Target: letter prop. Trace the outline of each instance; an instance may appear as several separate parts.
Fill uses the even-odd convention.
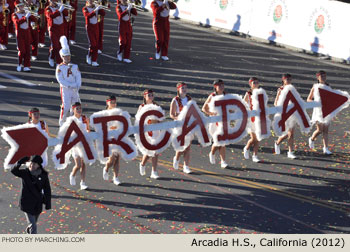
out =
[[[98,156],[101,163],[104,164],[108,161],[108,157],[114,152],[120,155],[125,161],[129,161],[133,159],[137,156],[137,150],[136,146],[133,142],[129,137],[129,128],[131,127],[130,114],[127,112],[117,108],[109,110],[105,110],[98,112],[94,113],[90,118],[90,125],[94,126],[95,129],[98,135],[96,142]]]
[[[312,116],[312,123],[316,123],[317,121],[323,123],[329,124],[334,117],[343,109],[349,106],[349,96],[348,92],[337,90],[335,90],[328,86],[323,84],[314,84],[314,101],[321,102],[322,107],[318,107],[314,108]]]
[[[9,169],[19,160],[23,157],[27,156],[36,155],[42,155],[46,152],[48,145],[48,138],[47,134],[42,132],[36,128],[33,124],[23,124],[18,126],[4,128],[1,130],[3,139],[9,143],[11,147],[9,152],[7,156],[4,161],[4,170]]]
[[[211,111],[222,117],[222,121],[217,123],[210,123],[210,132],[213,138],[213,146],[223,146],[234,143],[238,142],[244,138],[247,134],[247,130],[250,126],[250,120],[248,120],[248,106],[240,96],[232,94],[227,94],[225,95],[218,95],[213,97],[209,106]],[[237,113],[241,114],[240,118],[235,120],[234,127],[231,123],[231,120],[229,120],[229,114]]]
[[[82,123],[76,118],[73,116],[67,118],[66,122],[59,128],[58,137],[59,144],[55,146],[53,153],[53,160],[56,169],[63,169],[70,163],[69,158],[73,151],[83,158],[84,162],[90,163],[91,164],[95,162],[96,153],[93,142],[86,131],[86,125]],[[75,137],[74,139],[70,141],[71,137]]]
[[[277,106],[282,106],[282,112],[277,112],[274,117],[273,126],[274,131],[277,136],[282,136],[286,134],[288,130],[294,127],[297,122],[300,127],[300,130],[305,133],[309,132],[310,128],[310,119],[306,111],[305,107],[305,103],[302,99],[299,94],[296,90],[292,85],[288,85],[283,88],[280,94]],[[292,105],[292,107],[289,106]]]
[[[145,124],[151,124],[155,122],[162,121],[165,119],[165,114],[161,107],[157,105],[153,104],[144,105],[136,115],[135,126],[139,126],[139,131],[135,135],[136,145],[143,155],[151,156],[152,157],[162,152],[169,146],[170,142],[171,132],[168,130],[157,130],[145,132]]]
[[[191,100],[187,104],[183,109],[178,117],[178,121],[183,121],[182,127],[178,127],[173,129],[172,136],[172,144],[176,152],[177,151],[184,151],[191,143],[191,142],[196,134],[198,140],[202,146],[209,146],[211,143],[211,136],[207,134],[209,133],[208,125],[205,125],[206,118],[202,112],[199,109],[195,101]]]
[[[259,115],[255,117],[254,123],[255,133],[257,137],[257,140],[260,141],[269,137],[270,137],[271,133],[270,128],[271,130],[271,121],[267,113],[268,107],[268,97],[265,90],[262,88],[258,88],[260,89],[255,89],[253,90],[252,99],[253,110],[259,111]]]

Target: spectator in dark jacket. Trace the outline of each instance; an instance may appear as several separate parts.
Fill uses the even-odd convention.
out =
[[[25,214],[28,223],[28,227],[26,228],[26,232],[30,234],[37,234],[37,222],[40,215],[42,211],[42,205],[45,204],[45,209],[47,210],[51,209],[51,191],[50,184],[48,176],[48,172],[43,169],[42,164],[43,161],[40,155],[35,155],[30,158],[29,157],[25,157],[18,161],[17,163],[11,171],[14,175],[22,179],[22,188],[20,200],[19,202],[20,208]],[[29,167],[24,169],[19,169],[21,165],[29,161],[30,159]]]

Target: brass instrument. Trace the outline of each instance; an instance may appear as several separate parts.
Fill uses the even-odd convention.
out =
[[[66,4],[67,0],[61,0],[61,3],[57,3],[58,6],[64,6],[64,8],[70,11],[74,11],[75,10],[70,4]]]
[[[36,17],[39,18],[38,9],[36,5],[32,4],[28,5],[27,4],[24,8],[25,12],[28,13],[32,13],[30,14]]]
[[[106,11],[110,11],[108,12],[112,11],[109,9],[109,1],[103,0],[96,0],[98,1],[94,1],[94,5],[97,7],[101,7],[100,8]],[[100,24],[101,20],[101,16],[99,13],[97,16],[97,22],[99,22]]]
[[[40,28],[44,28],[46,19],[45,17],[45,13],[43,12],[44,13],[40,14],[40,20],[39,24]],[[45,6],[47,2],[47,0],[40,0],[40,9],[45,9]]]
[[[8,16],[10,12],[10,11],[5,5],[5,0],[2,0],[2,10],[4,18],[3,22],[3,26],[7,26],[8,22]]]

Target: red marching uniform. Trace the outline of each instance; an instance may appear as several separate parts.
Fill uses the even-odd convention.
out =
[[[86,24],[85,25],[89,42],[89,48],[88,57],[91,58],[92,63],[97,61],[98,53],[98,46],[100,30],[97,18],[97,15],[105,16],[105,12],[103,9],[99,9],[97,14],[95,11],[95,7],[91,7],[85,6],[83,8],[83,12],[85,19]]]
[[[167,56],[168,54],[168,48],[170,36],[169,10],[170,9],[175,9],[177,8],[176,4],[172,2],[168,2],[169,8],[165,7],[163,6],[164,2],[159,0],[156,0],[152,1],[151,6],[153,13],[153,28],[156,40],[156,51],[157,53],[161,53],[162,56]]]
[[[38,52],[39,34],[39,22],[37,18],[33,16],[29,26],[30,31],[31,35],[31,44],[32,56],[37,57]],[[32,0],[31,3],[36,6],[37,6],[38,10],[38,15],[40,6],[39,0]]]
[[[45,9],[49,4],[49,2],[47,0],[45,4],[42,3],[41,5],[41,0],[36,0],[38,3],[39,4],[38,13],[40,16],[38,30],[39,36],[38,34],[38,39],[39,43],[44,44],[45,42],[45,34],[47,30],[47,25],[45,13]],[[34,0],[33,0],[31,1],[36,1]]]
[[[69,15],[68,14],[68,12],[65,8],[61,13],[57,7],[56,7],[49,6],[45,8],[45,13],[47,21],[49,35],[51,42],[51,44],[49,50],[49,59],[53,60],[56,59],[56,63],[59,64],[63,61],[62,60],[59,54],[59,50],[61,49],[61,45],[59,41],[60,37],[65,35],[64,24],[65,26],[65,16]]]
[[[99,26],[99,37],[98,46],[98,50],[102,51],[103,49],[103,42],[104,26],[104,16],[100,16],[100,20],[98,20]],[[109,8],[110,8],[110,4],[108,2],[108,5],[105,5],[104,1],[101,1],[101,4]],[[117,4],[119,4],[119,0],[117,2]]]
[[[15,26],[16,37],[17,41],[18,57],[19,57],[18,61],[18,65],[21,65],[23,60],[23,63],[24,67],[30,67],[30,57],[31,49],[30,51],[31,37],[30,30],[29,25],[30,27],[30,22],[34,22],[34,16],[31,15],[27,21],[26,14],[27,13],[20,13],[16,12],[12,14],[12,20]]]
[[[6,0],[2,0],[0,5],[0,44],[4,46],[6,46],[8,43],[8,27],[9,21],[11,18],[10,14],[4,15],[4,10],[1,8],[3,7],[2,1],[3,1],[5,1],[5,6],[6,4],[9,12],[8,5],[6,2]]]
[[[12,17],[12,15],[15,11],[15,0],[6,0],[9,5],[9,7],[8,7],[10,11],[9,16],[10,18],[8,20],[8,32],[9,34],[13,34],[15,33],[14,28],[14,23],[11,17]]]
[[[137,15],[137,11],[135,8],[131,8],[129,12],[128,7],[128,6],[120,4],[118,4],[116,8],[116,12],[118,16],[119,22],[118,30],[119,32],[119,49],[118,54],[124,53],[124,59],[128,59],[130,58],[130,54],[132,38],[133,32],[130,20],[131,14],[135,15],[136,16]]]
[[[76,25],[76,17],[78,5],[78,0],[70,0],[70,4],[74,9],[74,11],[71,11],[70,14],[70,21],[68,23],[67,39],[73,41],[75,41]]]

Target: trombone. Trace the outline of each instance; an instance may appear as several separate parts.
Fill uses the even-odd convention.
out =
[[[38,13],[38,11],[35,5],[28,5],[30,6],[25,6],[24,9],[26,13],[29,13],[37,18],[41,17],[40,16]]]
[[[108,5],[107,2],[105,6],[102,2],[101,4],[101,1],[94,1],[94,3],[96,7],[101,7],[99,8],[107,11],[111,11],[107,5]]]
[[[71,5],[62,3],[57,3],[58,6],[64,6],[64,8],[70,11],[74,11],[75,10]]]

